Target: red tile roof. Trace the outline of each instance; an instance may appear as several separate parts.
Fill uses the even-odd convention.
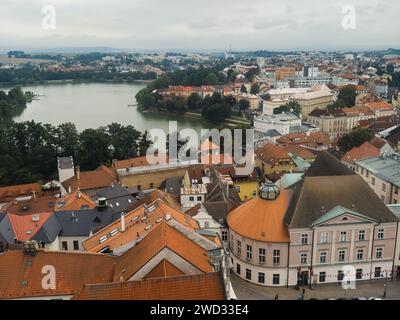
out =
[[[213,270],[207,251],[202,247],[172,227],[166,222],[162,222],[155,226],[153,230],[148,233],[141,241],[122,255],[119,259],[115,266],[114,273],[114,281],[119,281],[122,277],[125,282],[133,276],[163,249],[167,248],[194,266],[202,272],[212,272]]]
[[[280,194],[276,200],[267,200],[257,197],[245,203],[228,214],[227,221],[229,228],[236,233],[246,238],[260,241],[278,243],[286,243],[290,241],[288,231],[284,221],[284,218],[292,197],[292,190],[288,189],[284,189]]]
[[[94,285],[89,285],[85,286],[74,299],[81,300],[176,300],[225,300],[226,298],[223,284],[220,273],[209,273],[207,274],[202,274],[153,279],[138,281],[134,281]]]
[[[30,240],[40,229],[44,224],[51,216],[53,213],[48,212],[46,213],[37,213],[39,214],[21,216],[13,214],[9,214],[9,219],[15,235],[18,241],[23,242]]]
[[[380,151],[374,146],[368,142],[363,143],[360,147],[355,147],[349,151],[342,157],[341,161],[352,165],[353,164],[357,161],[372,157],[378,156],[380,155]]]
[[[288,153],[283,147],[272,144],[267,144],[258,150],[256,152],[257,157],[264,162],[267,163],[272,166],[277,162],[282,159],[290,159]]]
[[[27,255],[21,250],[16,251],[8,251],[0,255],[0,299],[6,299],[28,297],[61,296],[68,295],[74,295],[81,289],[84,284],[103,283],[111,282],[115,257],[97,254],[58,252],[48,252],[40,251],[34,256]],[[42,279],[47,275],[43,273],[43,266],[54,266],[56,273],[56,289],[52,290],[42,288]]]
[[[110,186],[113,184],[117,184],[117,176],[115,172],[111,169],[103,165],[96,169],[92,171],[80,172],[79,180],[74,176],[67,180],[62,183],[64,187],[67,191],[71,188],[71,192],[77,191],[78,189],[82,191],[96,189]]]
[[[58,201],[56,206],[55,211],[75,211],[85,209],[92,209],[96,207],[96,203],[88,196],[83,192],[81,191],[75,191],[74,193],[68,194],[63,198]]]
[[[193,230],[198,228],[198,223],[191,217],[185,214],[166,203],[158,199],[145,209],[144,205],[136,209],[125,215],[125,223],[126,227],[124,232],[120,232],[121,228],[121,218],[98,232],[88,239],[83,242],[83,245],[88,252],[98,252],[107,246],[111,250],[117,249],[131,242],[148,234],[155,225],[157,221],[165,219],[166,215],[169,215],[181,224]],[[111,232],[118,230],[116,234],[111,237],[109,236]],[[100,241],[100,239],[105,239],[104,241]]]
[[[14,186],[0,187],[0,199],[11,198],[13,198],[21,196],[31,195],[34,193],[40,193],[41,191],[41,187],[39,183],[33,183],[29,184],[17,185]]]

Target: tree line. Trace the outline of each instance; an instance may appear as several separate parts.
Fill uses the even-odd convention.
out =
[[[150,72],[144,73],[139,71],[133,72],[120,73],[116,71],[52,71],[40,70],[34,66],[25,65],[19,69],[0,69],[0,83],[15,84],[22,84],[51,81],[72,80],[89,81],[93,82],[100,81],[126,81],[126,82],[138,80],[152,80],[157,78],[157,74],[154,72]]]
[[[110,165],[113,159],[124,159],[144,155],[151,144],[146,138],[147,132],[141,133],[132,126],[125,126],[115,123],[95,129],[87,129],[79,133],[75,125],[71,123],[65,123],[58,126],[27,121],[18,123],[12,122],[6,126],[0,126],[0,186],[28,183],[57,178],[57,157],[73,156],[76,165],[80,165],[83,170],[92,170],[103,164]]]
[[[14,117],[20,115],[26,107],[27,102],[31,101],[33,94],[29,92],[24,93],[19,87],[13,88],[7,92],[0,90],[0,125],[10,121]]]

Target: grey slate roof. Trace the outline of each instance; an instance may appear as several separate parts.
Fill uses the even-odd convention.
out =
[[[14,244],[15,242],[15,234],[11,225],[8,215],[5,213],[4,213],[0,215],[0,234],[2,238],[0,241],[4,241],[6,243],[10,244]]]
[[[320,151],[316,159],[308,170],[305,174],[306,177],[321,176],[336,176],[351,175],[355,175],[357,174],[344,165],[334,156],[330,153],[326,151]]]
[[[310,175],[305,175],[303,179],[291,187],[294,191],[290,204],[285,216],[285,222],[289,228],[306,228],[311,227],[314,222],[333,209],[337,206],[343,206],[377,221],[382,222],[393,222],[398,221],[396,217],[387,207],[384,203],[363,180],[363,179],[352,171],[347,169],[342,163],[333,156],[329,156],[326,152],[322,152],[315,162],[318,165],[310,167],[312,171]]]
[[[72,156],[70,157],[58,157],[57,159],[58,165],[58,169],[73,169],[74,167],[73,157]]]
[[[99,210],[99,207],[95,209],[74,211],[62,211],[56,213],[57,218],[61,226],[60,236],[89,236],[93,230],[94,232],[106,226],[121,217],[112,210],[113,209],[107,208],[102,209],[104,210]]]
[[[176,177],[170,177],[165,180],[165,192],[168,192],[169,194],[176,195],[180,195],[182,184],[182,177],[180,176]]]
[[[106,198],[109,205],[115,213],[119,213],[129,211],[129,207],[130,207],[138,200],[130,194],[128,190],[123,187],[119,185],[115,185],[115,186],[103,188],[97,191],[92,198],[95,201],[102,197]]]
[[[35,240],[42,243],[51,243],[56,239],[59,234],[61,230],[61,225],[54,213],[49,218],[45,223],[32,238],[32,240]]]

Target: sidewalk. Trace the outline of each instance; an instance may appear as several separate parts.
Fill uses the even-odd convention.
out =
[[[340,284],[330,284],[315,286],[313,289],[305,288],[305,294],[304,298],[307,300],[311,298],[323,299],[334,298],[343,298],[350,299],[354,297],[372,297],[383,298],[385,280],[376,280],[372,281],[361,281],[356,283],[356,290],[344,290]],[[248,282],[240,278],[235,274],[232,273],[231,278],[233,288],[239,300],[273,300],[278,293],[279,300],[297,300],[301,294],[301,289],[297,291],[294,287],[288,288],[284,287],[276,288],[259,286]],[[392,280],[394,281],[387,280],[387,299],[400,299],[400,281]]]

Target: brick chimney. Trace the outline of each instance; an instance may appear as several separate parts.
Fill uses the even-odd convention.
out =
[[[80,178],[80,166],[76,166],[75,169],[75,174],[76,180],[78,180],[79,182]]]

